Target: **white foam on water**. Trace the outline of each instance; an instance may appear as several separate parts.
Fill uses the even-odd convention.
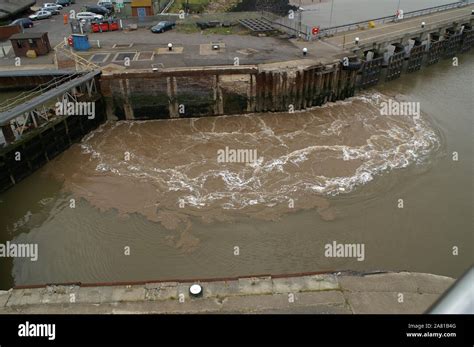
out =
[[[103,132],[105,128],[101,127],[83,140],[81,145],[83,152],[100,161],[96,168],[97,172],[109,172],[117,175],[150,180],[165,186],[169,192],[181,192],[185,204],[201,208],[217,202],[223,209],[239,209],[249,206],[261,205],[270,206],[286,201],[299,192],[309,192],[326,195],[348,194],[358,187],[366,184],[382,173],[424,162],[432,152],[438,149],[440,141],[436,133],[421,116],[398,116],[398,118],[386,118],[380,114],[380,102],[388,98],[380,93],[373,93],[334,103],[329,103],[323,106],[333,119],[333,121],[312,126],[310,122],[323,117],[308,115],[309,121],[300,130],[279,131],[277,135],[275,130],[263,116],[253,115],[253,121],[257,123],[257,130],[251,129],[247,132],[243,129],[230,132],[214,132],[215,122],[211,131],[198,131],[196,125],[196,120],[187,120],[193,132],[189,134],[178,135],[177,142],[184,141],[191,147],[197,144],[206,144],[210,141],[222,142],[235,141],[237,148],[257,146],[261,141],[276,144],[281,148],[290,148],[288,141],[292,141],[297,135],[307,139],[307,146],[293,150],[275,157],[263,156],[256,162],[236,167],[216,163],[215,158],[196,158],[188,163],[173,167],[165,167],[169,163],[150,161],[148,157],[141,158],[137,155],[138,163],[130,164],[111,155],[104,155],[91,141],[98,133]],[[337,159],[347,162],[357,160],[361,163],[350,176],[328,177],[321,175],[310,176],[310,172],[304,171],[295,173],[287,169],[313,162],[317,165],[324,165],[324,159]],[[318,136],[338,140],[357,123],[363,127],[369,136],[365,143],[360,146],[340,144],[323,145],[318,143]],[[223,183],[224,187],[218,191],[210,191],[207,184],[212,179]],[[354,112],[355,102],[363,105],[364,112]],[[122,124],[115,124],[106,131],[112,136],[114,129]],[[271,183],[275,176],[280,177],[279,184]],[[200,172],[195,170],[203,164],[208,165]],[[134,129],[133,133],[140,133],[140,129]],[[317,134],[312,133],[315,129],[319,130]],[[263,152],[268,148],[259,147]]]

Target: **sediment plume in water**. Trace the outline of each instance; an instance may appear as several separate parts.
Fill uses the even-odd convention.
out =
[[[337,218],[337,212],[330,205],[328,197],[361,189],[378,175],[423,161],[429,153],[439,147],[439,139],[423,115],[411,116],[381,116],[380,103],[389,98],[380,94],[369,94],[295,114],[282,113],[172,120],[107,122],[49,165],[46,171],[63,181],[65,190],[103,210],[115,209],[122,215],[137,213],[168,228],[182,231],[180,240],[175,241],[179,248],[193,247],[197,242],[189,232],[192,219],[197,217],[204,222],[231,221],[241,216],[275,221],[284,214],[303,209],[314,209],[326,220]],[[257,160],[250,163],[222,162],[218,155],[227,149],[227,154],[234,150],[247,150],[256,155]],[[227,155],[223,159],[233,159]]]

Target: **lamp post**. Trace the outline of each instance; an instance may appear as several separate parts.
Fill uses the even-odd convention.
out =
[[[333,12],[334,4],[334,0],[332,0],[331,5],[330,15],[329,28],[330,28],[332,24]]]
[[[319,8],[315,9],[306,9],[300,6],[299,6],[297,10],[298,14],[298,21],[297,23],[298,27],[297,29],[295,28],[298,32],[298,37],[301,37],[302,32],[303,34],[302,28],[303,30],[302,18],[303,12],[318,12],[319,10]],[[311,40],[311,33],[308,32],[307,28],[309,27],[305,26],[305,33],[304,35],[308,38],[306,39]],[[301,4],[301,0],[300,0],[300,4]]]
[[[304,10],[302,6],[302,0],[299,1],[298,12],[298,38],[301,37],[302,21],[302,13]]]

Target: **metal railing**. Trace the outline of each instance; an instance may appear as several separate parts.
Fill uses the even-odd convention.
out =
[[[65,56],[69,59],[75,62],[76,68],[77,71],[81,71],[102,70],[99,66],[75,53],[72,49],[66,42],[61,42],[53,48],[56,54],[56,60],[59,53]]]
[[[336,26],[327,28],[324,28],[320,30],[318,37],[330,36],[340,32],[350,31],[362,28],[366,28],[369,26],[369,22],[373,22],[376,24],[383,24],[397,21],[396,15],[388,16],[369,20],[352,23],[345,25]],[[443,5],[409,12],[405,12],[402,20],[406,19],[435,13],[452,9],[464,7],[470,4],[466,2],[461,2],[459,1],[457,2]]]
[[[301,22],[301,12],[295,12],[295,18],[291,19],[288,16],[282,17],[270,12],[260,12],[262,18],[269,22],[275,28],[287,33],[289,35],[302,38],[306,40],[311,40],[311,32],[312,28],[309,26]]]
[[[49,90],[53,89],[66,82],[78,76],[78,74],[70,74],[53,78],[52,80],[44,83],[37,86],[33,89],[19,94],[0,103],[0,113],[5,112],[34,98],[43,94]]]
[[[432,314],[474,314],[474,266],[471,266],[442,296],[428,309],[427,313]]]
[[[300,37],[306,40],[311,40],[312,32],[312,28],[306,24],[302,23],[301,16],[301,12],[296,12],[295,16],[292,20],[287,16],[281,17],[273,13],[267,12],[262,12],[261,14],[262,18],[266,20],[272,24],[276,28],[288,34],[293,36]]]
[[[168,1],[168,2],[161,12],[161,14],[166,14],[173,4],[174,4],[175,0],[172,0]]]

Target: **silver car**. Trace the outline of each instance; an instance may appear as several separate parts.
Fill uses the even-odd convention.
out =
[[[90,20],[102,20],[104,16],[90,12],[81,12],[76,14],[76,19],[83,21]]]
[[[35,13],[29,16],[30,19],[34,21],[35,20],[47,19],[52,17],[52,13],[48,11],[44,10],[40,10]]]
[[[63,6],[58,4],[52,3],[46,3],[42,5],[42,9],[49,11],[50,10],[58,10],[58,11],[62,9],[63,7]]]

